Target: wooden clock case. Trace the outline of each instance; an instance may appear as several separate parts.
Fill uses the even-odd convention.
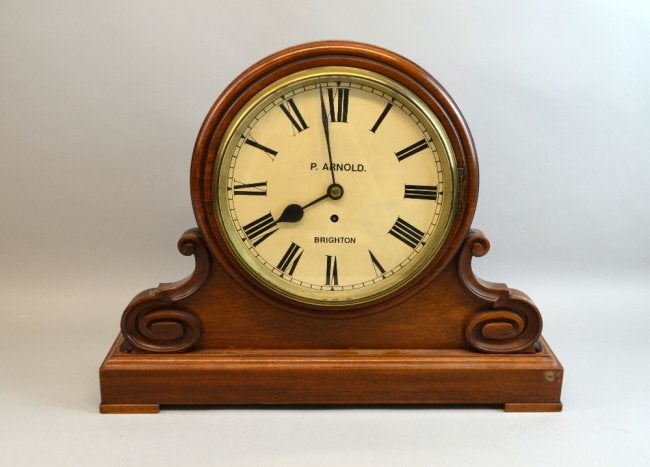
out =
[[[253,65],[233,82],[213,105],[199,132],[191,166],[191,195],[198,228],[185,231],[178,244],[181,254],[195,256],[195,271],[183,280],[143,291],[134,297],[122,315],[121,331],[100,369],[101,413],[152,413],[169,404],[501,404],[507,411],[559,411],[563,368],[541,335],[542,319],[535,305],[523,292],[476,278],[471,269],[472,258],[487,254],[490,242],[481,232],[470,229],[478,194],[478,165],[470,133],[458,109],[442,87],[421,68],[404,58],[380,48],[352,42],[316,42],[281,51]],[[334,311],[296,303],[266,288],[251,278],[230,253],[217,225],[212,198],[214,164],[219,143],[230,121],[247,100],[271,83],[298,70],[330,65],[357,67],[375,71],[407,86],[435,112],[452,142],[461,176],[461,206],[441,251],[412,284],[383,299]]]

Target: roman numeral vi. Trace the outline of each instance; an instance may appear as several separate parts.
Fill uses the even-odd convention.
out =
[[[326,255],[326,278],[325,285],[338,285],[338,273],[336,256]]]

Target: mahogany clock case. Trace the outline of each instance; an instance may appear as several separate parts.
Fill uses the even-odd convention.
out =
[[[417,65],[387,50],[351,42],[318,42],[287,49],[258,62],[237,78],[215,102],[199,132],[191,166],[191,197],[199,229],[188,230],[179,240],[180,253],[196,257],[195,271],[186,279],[140,292],[122,313],[121,332],[100,368],[101,408],[102,413],[155,412],[164,404],[497,404],[508,410],[559,411],[563,368],[541,336],[542,320],[538,309],[523,292],[476,278],[471,269],[471,258],[486,255],[490,244],[482,233],[470,229],[478,194],[478,167],[471,136],[457,107],[439,84]],[[289,300],[256,283],[226,249],[214,214],[212,191],[216,147],[231,119],[248,99],[273,81],[299,70],[330,65],[359,67],[380,73],[407,86],[434,111],[450,137],[462,176],[460,210],[439,254],[411,285],[379,301],[332,312]]]

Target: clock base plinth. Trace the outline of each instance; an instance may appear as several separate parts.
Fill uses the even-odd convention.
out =
[[[208,350],[177,354],[124,353],[120,349],[123,339],[119,336],[100,369],[101,413],[156,413],[161,405],[326,405],[353,405],[452,404],[497,405],[510,412],[559,411],[563,368],[545,341],[540,339],[541,351],[529,354],[486,354],[459,349],[415,350],[372,349],[357,350]]]

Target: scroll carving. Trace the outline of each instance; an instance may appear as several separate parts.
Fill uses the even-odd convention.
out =
[[[527,295],[518,290],[509,288],[504,284],[484,281],[475,276],[471,268],[472,257],[482,257],[489,251],[490,243],[483,233],[477,230],[470,230],[460,250],[458,265],[458,273],[467,290],[484,303],[485,307],[470,317],[465,326],[465,338],[472,347],[479,351],[493,353],[511,353],[532,351],[533,347],[541,335],[542,319],[538,309]]]
[[[182,308],[182,301],[196,292],[208,277],[210,269],[210,257],[203,239],[198,229],[190,229],[183,234],[178,243],[178,249],[185,256],[195,255],[195,269],[188,277],[173,283],[161,284],[156,288],[146,290],[135,296],[123,313],[121,325],[123,335],[125,339],[125,350],[132,350],[159,353],[183,352],[191,349],[199,340],[201,333],[201,324],[194,314]]]

